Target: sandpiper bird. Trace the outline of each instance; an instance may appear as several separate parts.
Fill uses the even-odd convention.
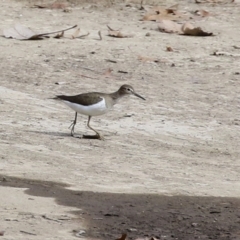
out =
[[[135,92],[132,86],[124,84],[120,87],[118,91],[109,94],[105,93],[95,92],[85,93],[77,95],[71,96],[62,95],[58,95],[53,99],[61,99],[64,103],[75,111],[75,118],[73,122],[70,126],[71,130],[71,135],[74,136],[74,129],[77,122],[77,114],[79,113],[88,116],[88,121],[87,126],[97,134],[92,136],[87,135],[83,135],[83,138],[99,139],[104,140],[103,136],[101,136],[99,132],[94,129],[90,126],[90,121],[92,116],[96,116],[104,114],[110,110],[118,101],[121,98],[128,95],[134,95],[144,100],[144,98]]]

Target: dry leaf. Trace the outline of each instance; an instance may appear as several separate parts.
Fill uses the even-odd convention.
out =
[[[108,24],[107,26],[110,31],[119,31],[117,30],[112,29]]]
[[[209,16],[211,14],[207,11],[203,10],[197,10],[193,13],[198,16],[205,17]]]
[[[129,38],[134,36],[131,34],[124,34],[122,33],[118,30],[114,30],[107,25],[108,29],[109,28],[108,32],[108,36],[118,38]]]
[[[124,232],[121,237],[115,240],[125,240],[127,236],[126,232],[125,234]]]
[[[109,30],[108,33],[109,36],[115,37],[119,37],[119,38],[123,37],[122,33],[119,31],[113,31]]]
[[[64,36],[64,31],[62,31],[62,32],[53,37],[53,38],[57,38],[58,39]]]
[[[76,30],[71,36],[72,39],[79,38],[83,38],[89,35],[90,33],[85,34],[81,35],[79,35],[80,31],[80,28],[76,29]]]
[[[158,30],[162,32],[171,33],[181,33],[181,24],[179,24],[170,20],[161,20],[158,25]]]
[[[177,20],[186,18],[186,16],[185,16],[177,10],[178,6],[178,4],[176,4],[168,8],[160,7],[162,6],[157,6],[153,8],[144,16],[142,20],[145,21],[151,21],[168,20]]]
[[[112,37],[121,38],[125,38],[134,37],[131,35],[124,34],[119,31],[110,31],[109,29],[108,34],[108,36]]]
[[[200,27],[195,27],[191,24],[188,22],[181,24],[174,22],[170,20],[163,20],[159,22],[158,26],[158,30],[162,32],[171,33],[175,33],[183,35],[196,36],[211,36],[214,34],[212,33],[203,31]]]
[[[191,24],[187,22],[183,24],[181,29],[184,35],[195,36],[211,36],[214,34],[212,33],[207,32],[203,31],[200,27],[195,27]]]
[[[47,36],[48,35],[52,34],[66,31],[71,29],[77,27],[77,25],[74,26],[63,30],[50,32],[48,33],[42,33],[38,34],[29,28],[19,24],[18,24],[13,27],[8,29],[4,29],[3,32],[3,36],[7,38],[12,38],[20,40],[40,40]]]
[[[78,38],[78,36],[80,32],[80,28],[76,29],[75,31],[71,36],[72,39],[75,39],[77,36]]]
[[[13,28],[5,29],[3,31],[3,35],[7,38],[12,38],[22,40],[39,40],[44,38],[44,36],[36,33],[29,28],[19,24],[16,24]]]

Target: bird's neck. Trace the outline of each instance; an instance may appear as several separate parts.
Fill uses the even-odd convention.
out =
[[[126,95],[124,94],[123,94],[118,91],[117,91],[115,92],[114,92],[110,94],[112,99],[113,99],[113,104],[115,105],[119,100],[120,99]]]

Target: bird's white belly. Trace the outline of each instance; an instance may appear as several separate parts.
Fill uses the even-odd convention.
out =
[[[103,100],[95,104],[87,106],[82,105],[74,103],[67,101],[63,101],[64,103],[76,112],[89,116],[96,116],[101,115],[107,112],[108,110],[108,108],[106,106],[105,99],[103,99]]]

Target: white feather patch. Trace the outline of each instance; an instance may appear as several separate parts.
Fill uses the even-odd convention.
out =
[[[84,115],[91,116],[96,116],[101,115],[105,113],[109,110],[106,106],[105,100],[103,97],[102,100],[99,102],[95,104],[87,106],[82,105],[75,103],[74,103],[67,101],[63,101],[64,103],[76,112],[77,112]]]

